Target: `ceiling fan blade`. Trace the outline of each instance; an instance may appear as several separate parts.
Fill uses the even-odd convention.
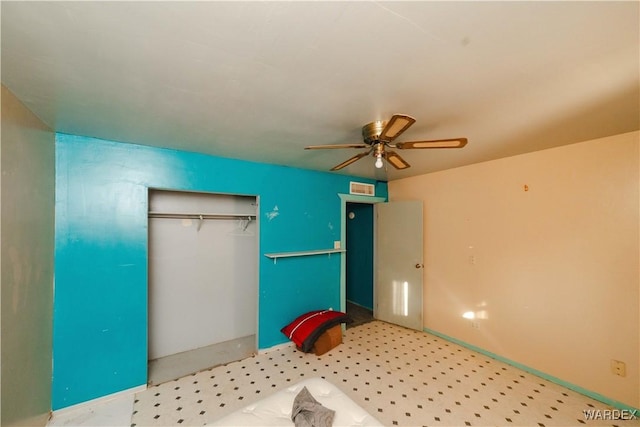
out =
[[[397,138],[401,134],[411,126],[416,120],[412,117],[407,115],[395,114],[390,119],[381,133],[379,139],[386,142],[391,142]]]
[[[368,145],[363,143],[359,143],[357,144],[346,144],[324,145],[318,145],[308,146],[304,148],[306,149],[333,149],[354,148],[367,148],[370,146]]]
[[[387,150],[384,154],[384,156],[386,159],[388,163],[389,163],[397,169],[405,169],[410,167],[410,166],[401,156],[396,153],[392,151]]]
[[[444,148],[460,148],[464,147],[468,143],[467,138],[457,138],[453,139],[448,139],[425,141],[416,141],[400,142],[395,144],[395,148],[402,149],[421,149]]]
[[[331,169],[331,171],[334,171],[339,170],[349,165],[366,156],[372,151],[370,149],[369,151],[360,153],[352,157],[336,166]]]

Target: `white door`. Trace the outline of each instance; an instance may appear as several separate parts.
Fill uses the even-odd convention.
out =
[[[375,256],[376,272],[374,290],[374,317],[380,320],[418,330],[423,330],[423,236],[422,201],[401,201],[397,202],[375,204],[376,216],[376,231]]]

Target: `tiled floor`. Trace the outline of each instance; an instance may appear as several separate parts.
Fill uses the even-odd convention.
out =
[[[317,376],[329,380],[384,424],[406,426],[432,425],[557,426],[596,425],[640,426],[640,419],[621,421],[586,420],[583,410],[610,409],[603,404],[500,362],[428,334],[375,321],[346,330],[342,345],[321,356],[301,353],[292,347],[286,347],[151,387],[136,395],[131,423],[137,426],[203,425],[302,379]]]

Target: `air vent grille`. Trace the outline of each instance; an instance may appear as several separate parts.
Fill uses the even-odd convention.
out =
[[[356,182],[350,182],[350,194],[354,194],[370,196],[375,196],[375,188],[373,184],[369,184]]]

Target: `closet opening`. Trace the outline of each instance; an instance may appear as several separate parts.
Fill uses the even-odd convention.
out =
[[[253,196],[189,192],[149,189],[148,240],[148,385],[158,384],[215,366],[246,358],[257,352],[258,270],[258,198]]]
[[[374,249],[374,228],[373,205],[366,203],[359,203],[347,202],[346,207],[346,312],[353,321],[346,327],[353,327],[373,320]]]

